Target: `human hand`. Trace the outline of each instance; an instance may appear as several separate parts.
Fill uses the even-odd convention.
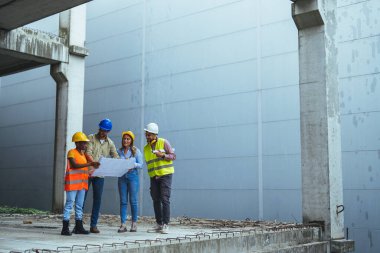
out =
[[[163,152],[157,151],[156,153],[155,151],[156,157],[160,158],[164,158],[165,153]]]
[[[95,170],[94,168],[90,167],[88,171],[89,175],[92,175]]]
[[[99,168],[100,164],[99,162],[91,162],[91,167],[92,165],[95,169]]]

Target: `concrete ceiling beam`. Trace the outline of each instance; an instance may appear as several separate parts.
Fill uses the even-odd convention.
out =
[[[58,36],[27,28],[20,28],[8,32],[0,29],[0,53],[2,60],[2,64],[0,66],[0,76],[18,72],[27,69],[48,64],[52,64],[60,62],[68,62],[69,48],[65,45],[67,44],[66,39],[58,37]],[[17,63],[20,66],[24,66],[24,68],[17,68]],[[5,60],[7,64],[4,64]]]

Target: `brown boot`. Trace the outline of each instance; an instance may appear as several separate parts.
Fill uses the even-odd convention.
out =
[[[90,230],[91,233],[100,233],[100,232],[96,226],[95,227],[91,227]]]

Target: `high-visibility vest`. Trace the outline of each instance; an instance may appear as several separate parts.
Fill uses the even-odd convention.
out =
[[[158,158],[153,152],[152,148],[150,144],[147,144],[144,148],[144,154],[148,170],[148,173],[150,177],[158,176],[162,176],[175,173],[174,172],[174,168],[173,163],[171,160],[168,161],[162,158]],[[155,150],[162,151],[164,150],[164,147],[165,139],[161,138],[158,138],[158,139],[155,146]]]
[[[81,168],[77,169],[73,169],[71,166],[70,162],[67,158],[67,165],[65,177],[65,191],[83,190],[82,189],[88,190],[88,167]],[[80,153],[77,149],[73,149],[68,152],[74,152],[74,157],[75,163],[79,164],[83,164],[87,163],[87,159],[85,155]]]

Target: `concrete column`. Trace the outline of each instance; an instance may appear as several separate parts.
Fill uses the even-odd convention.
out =
[[[327,240],[344,238],[343,199],[341,156],[341,140],[338,85],[337,45],[336,32],[337,28],[336,15],[336,0],[296,0],[292,5],[292,12],[293,18],[299,31],[300,100],[301,128],[302,195],[303,223],[319,223],[324,227],[323,239]]]
[[[61,37],[67,38],[69,51],[68,63],[62,63],[51,66],[51,74],[57,84],[56,97],[56,112],[55,135],[54,161],[53,202],[53,212],[62,212],[64,203],[64,175],[66,167],[66,157],[68,150],[74,147],[71,138],[74,133],[78,131],[82,131],[83,125],[84,78],[85,64],[84,59],[88,54],[84,46],[86,30],[86,6],[82,5],[61,13],[60,15],[59,30]]]

